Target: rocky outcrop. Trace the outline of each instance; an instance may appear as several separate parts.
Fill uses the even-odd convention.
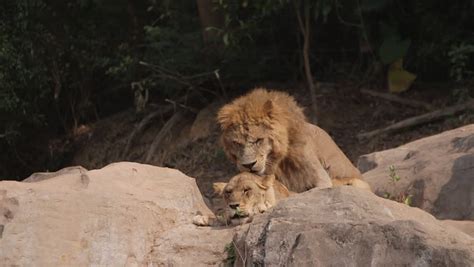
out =
[[[67,174],[70,175],[80,175],[88,171],[87,170],[81,166],[70,166],[72,167],[67,167],[62,169],[55,172],[42,172],[34,173],[28,177],[23,180],[22,182],[29,182],[27,183],[38,182],[44,180]]]
[[[190,222],[197,211],[206,214],[210,212],[203,201],[194,179],[176,170],[126,162],[108,165],[104,169],[88,171],[81,168],[74,168],[51,175],[37,175],[27,183],[7,181],[0,182],[0,266],[190,266],[215,265],[221,263],[225,256],[224,247],[232,240],[233,229],[198,228]]]
[[[349,187],[339,187],[330,189],[315,189],[289,198],[279,203],[273,210],[255,218],[254,222],[241,228],[234,239],[237,265],[256,266],[423,266],[474,266],[474,238],[439,221],[429,214],[419,209],[375,196],[357,188]]]
[[[365,179],[372,187],[378,195],[384,195],[392,197],[411,197],[412,205],[426,210],[440,219],[474,220],[474,125],[471,124],[460,128],[422,139],[391,149],[362,156],[359,160],[358,166],[361,170]]]
[[[233,229],[225,228],[196,227],[190,222],[196,213],[210,214],[193,179],[176,170],[124,162],[109,165],[102,169],[89,171],[79,166],[67,168],[54,173],[36,173],[23,182],[0,181],[0,266],[220,266],[225,258],[235,256],[238,265],[299,266],[474,266],[474,221],[438,220],[423,210],[388,200],[352,187],[343,187],[327,189],[314,189],[282,201],[273,209],[255,217],[254,222]],[[359,164],[365,178],[379,195],[411,197],[412,204],[432,213],[442,219],[474,219],[474,124],[420,140],[391,150],[378,152],[361,157]],[[201,129],[197,123],[194,131]],[[206,137],[196,136],[196,140]],[[234,250],[228,248],[232,243]]]
[[[447,220],[443,220],[442,222],[447,225],[458,229],[459,230],[474,237],[474,221],[465,221]]]

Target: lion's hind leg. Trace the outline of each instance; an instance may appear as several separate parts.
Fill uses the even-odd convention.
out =
[[[370,185],[366,182],[365,181],[358,178],[337,178],[332,180],[333,184],[334,187],[347,185],[352,186],[366,190],[372,192]]]
[[[372,190],[370,186],[366,181],[359,179],[353,179],[351,186],[352,184],[352,186],[367,190],[371,192],[372,192]]]

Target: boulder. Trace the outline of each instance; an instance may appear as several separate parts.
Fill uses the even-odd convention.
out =
[[[253,222],[240,228],[233,241],[237,266],[381,266],[474,266],[474,238],[437,220],[431,215],[418,208],[413,208],[397,202],[381,198],[357,188],[349,187],[339,187],[327,189],[313,189],[282,201],[270,211],[256,217]]]
[[[465,221],[447,220],[443,220],[442,222],[447,225],[451,226],[458,229],[459,230],[474,237],[474,221]]]
[[[99,170],[88,171],[77,167],[51,175],[37,175],[29,183],[8,181],[0,182],[0,261],[2,266],[166,266],[217,265],[226,257],[224,249],[232,239],[233,229],[222,229],[200,228],[192,225],[192,218],[197,211],[206,214],[210,213],[203,200],[194,180],[177,170],[133,163],[123,162],[109,165]]]
[[[474,124],[466,126],[421,139],[396,148],[361,156],[358,163],[358,167],[363,173],[364,178],[372,187],[377,194],[399,199],[410,197],[413,206],[419,207],[441,219],[468,220],[474,220]]]
[[[65,174],[73,174],[80,175],[83,173],[87,172],[87,169],[86,169],[81,166],[72,166],[61,169],[55,172],[40,172],[34,173],[28,177],[21,181],[29,183],[34,182],[38,182],[44,180],[45,180],[59,176]]]

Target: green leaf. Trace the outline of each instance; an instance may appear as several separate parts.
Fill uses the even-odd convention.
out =
[[[381,9],[388,5],[391,1],[392,0],[362,0],[360,7],[361,10],[365,12],[376,11]]]
[[[391,172],[395,171],[395,166],[393,165],[389,165],[389,171]]]
[[[413,205],[412,204],[412,195],[408,195],[404,200],[403,203],[409,206]]]
[[[227,46],[229,45],[229,34],[227,33],[226,32],[223,36],[223,41],[226,47]]]
[[[393,93],[397,93],[402,92],[408,90],[416,78],[416,75],[409,72],[403,69],[403,59],[399,59],[392,62],[388,71],[387,80],[389,91]]]
[[[406,40],[401,40],[397,35],[391,35],[384,40],[378,51],[379,56],[381,61],[385,64],[389,64],[399,59],[404,57],[412,41],[408,39]]]

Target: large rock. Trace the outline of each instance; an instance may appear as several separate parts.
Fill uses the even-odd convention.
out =
[[[193,216],[198,210],[205,215],[209,212],[193,179],[176,170],[133,163],[116,163],[99,170],[88,171],[81,168],[74,168],[50,176],[38,175],[32,177],[39,182],[24,183],[8,181],[0,182],[0,266],[172,266],[215,265],[220,263],[225,257],[224,247],[232,240],[233,230],[223,229],[197,228],[191,222]]]
[[[474,237],[474,221],[465,221],[447,220],[443,220],[442,222],[447,225],[451,226],[458,229],[459,230]]]
[[[245,259],[247,266],[410,266],[474,266],[474,238],[437,220],[431,215],[419,209],[381,198],[354,187],[340,187],[329,189],[314,189],[282,201],[272,211],[256,217],[250,225],[243,226],[234,238],[237,265],[242,265],[241,259]]]
[[[422,139],[391,149],[362,156],[359,160],[358,168],[365,172],[363,176],[372,187],[378,195],[384,195],[401,198],[412,195],[412,205],[426,210],[440,219],[474,220],[474,126],[473,124]],[[393,177],[398,176],[401,180],[395,181],[390,177],[390,173]],[[395,168],[390,172],[390,166]]]

